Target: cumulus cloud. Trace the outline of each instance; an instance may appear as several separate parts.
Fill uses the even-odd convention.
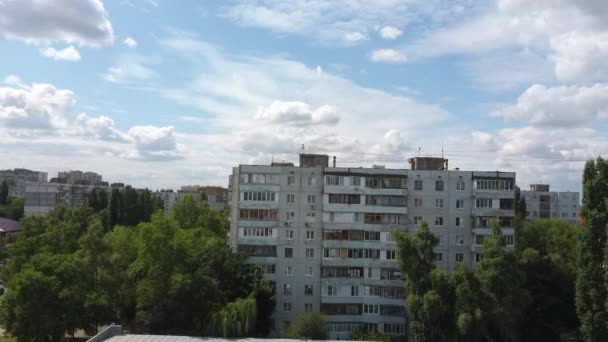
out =
[[[40,51],[43,56],[56,60],[63,61],[80,61],[81,57],[78,51],[71,45],[61,50],[57,50],[51,47],[41,49]]]
[[[36,83],[27,89],[20,88],[0,87],[0,122],[3,126],[15,128],[45,129],[60,128],[65,128],[68,124],[69,120],[75,100],[75,96],[73,92],[69,90],[58,89],[50,84],[38,84]],[[13,78],[8,81],[19,81]]]
[[[523,94],[519,96],[516,103],[493,113],[493,115],[507,119],[524,120],[535,126],[558,126],[562,127],[588,125],[596,120],[608,118],[608,86],[604,84],[597,84],[589,87],[581,86],[566,86],[548,87],[536,84],[528,88]]]
[[[401,30],[395,27],[389,26],[385,26],[381,28],[379,32],[381,37],[384,39],[389,40],[394,40],[401,36],[403,33]]]
[[[82,129],[84,134],[102,140],[110,140],[126,142],[129,141],[129,137],[115,127],[114,119],[103,115],[96,118],[91,118],[85,113],[81,113],[77,118],[77,123]]]
[[[100,0],[81,0],[77,1],[67,0],[20,0],[18,1],[3,1],[1,5],[0,18],[0,37],[11,39],[17,39],[32,43],[44,43],[63,42],[87,46],[98,47],[113,43],[113,30],[106,11]]]
[[[349,32],[344,34],[344,42],[348,45],[354,45],[366,40],[368,40],[368,36],[367,35],[357,31],[353,32]]]
[[[123,40],[123,44],[127,46],[129,48],[136,48],[138,44],[136,40],[130,37],[128,37]]]
[[[137,151],[128,152],[122,156],[131,159],[160,159],[164,160],[179,159],[184,158],[179,150],[176,138],[175,130],[173,126],[162,127],[152,126],[134,126],[129,130],[128,134],[133,140]]]
[[[294,101],[273,101],[270,106],[258,108],[256,119],[273,123],[301,126],[312,125],[335,125],[340,119],[334,107],[328,105],[324,105],[314,110],[306,103]]]
[[[374,62],[399,64],[407,62],[407,58],[404,54],[393,49],[378,49],[371,52],[370,60]]]
[[[551,47],[553,51],[551,58],[554,62],[556,75],[560,80],[565,81],[604,80],[608,79],[608,66],[606,62],[608,59],[608,31],[601,32],[587,31],[573,31],[552,38],[551,43]]]

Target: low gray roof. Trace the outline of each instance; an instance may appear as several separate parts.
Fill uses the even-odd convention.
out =
[[[8,233],[20,231],[20,226],[18,221],[16,221],[4,218],[0,218],[0,232],[6,232]]]

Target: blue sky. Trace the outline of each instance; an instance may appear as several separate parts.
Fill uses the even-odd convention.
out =
[[[0,156],[3,168],[22,167],[45,170],[52,174],[69,168],[101,172],[106,179],[155,188],[194,184],[225,184],[232,167],[240,163],[268,163],[272,158],[295,161],[302,144],[307,152],[337,155],[339,165],[405,167],[407,158],[416,154],[440,155],[442,147],[452,166],[463,169],[516,171],[522,188],[533,182],[550,182],[555,189],[579,190],[583,161],[608,151],[608,62],[608,3],[601,0],[526,1],[522,0],[473,1],[469,0],[302,0],[282,1],[260,0],[208,1],[126,0],[105,1],[95,0],[0,0]]]

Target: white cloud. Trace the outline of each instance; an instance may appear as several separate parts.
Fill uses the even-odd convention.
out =
[[[140,56],[134,55],[126,55],[121,57],[115,65],[111,67],[104,73],[100,76],[106,81],[114,83],[127,83],[144,81],[152,79],[156,76],[156,72],[148,66],[156,62],[154,60]]]
[[[360,32],[349,32],[344,34],[344,42],[348,45],[354,45],[369,39],[367,35]]]
[[[378,49],[371,52],[370,60],[374,62],[380,62],[398,64],[407,62],[407,56],[395,50],[391,49]]]
[[[115,127],[114,120],[109,117],[103,115],[96,118],[91,118],[85,113],[81,113],[77,118],[77,123],[82,129],[84,134],[102,140],[108,140],[121,141],[125,142],[129,141],[129,137]]]
[[[57,89],[53,85],[47,84],[35,84],[28,89],[4,87],[0,87],[0,122],[2,126],[14,128],[37,129],[49,129],[67,127],[75,99],[74,93],[68,90]]]
[[[138,44],[136,40],[130,37],[128,37],[123,40],[123,44],[127,46],[129,48],[136,48]]]
[[[203,120],[202,118],[193,116],[179,116],[178,119],[182,121],[187,122],[195,123],[202,122]]]
[[[389,40],[394,40],[401,36],[403,33],[401,30],[395,27],[389,26],[384,26],[379,32],[381,37],[384,39]]]
[[[11,85],[16,86],[22,87],[23,84],[21,79],[19,76],[11,74],[12,75],[7,75],[4,79],[4,83]]]
[[[100,0],[81,0],[77,1],[67,0],[21,0],[17,1],[3,1],[0,5],[2,9],[0,13],[0,38],[17,39],[33,43],[45,43],[64,42],[74,44],[97,47],[111,44],[113,40],[113,30],[106,11]]]
[[[57,50],[51,47],[41,49],[40,51],[43,56],[56,60],[63,61],[80,61],[81,57],[78,51],[74,48],[75,47],[71,45],[61,50]]]
[[[269,107],[260,107],[257,112],[256,119],[259,120],[274,123],[298,126],[303,126],[319,124],[328,125],[333,125],[339,122],[340,117],[336,115],[336,109],[328,105],[324,105],[313,111],[307,103],[292,101],[293,102],[273,101]]]
[[[509,119],[524,120],[535,126],[567,127],[587,125],[597,120],[608,119],[608,85],[598,84],[589,87],[581,86],[566,86],[548,87],[536,84],[528,88],[517,100],[516,104],[507,107],[497,111],[493,115]]]
[[[563,81],[605,80],[608,79],[608,51],[608,31],[599,32],[587,31],[574,31],[554,37],[551,41],[551,45],[553,52],[551,57],[555,65],[555,72],[558,78]]]
[[[181,153],[178,148],[174,126],[161,127],[153,126],[134,126],[129,130],[128,134],[134,141],[137,150],[133,154],[133,151],[123,155],[131,159],[181,159],[182,157]]]

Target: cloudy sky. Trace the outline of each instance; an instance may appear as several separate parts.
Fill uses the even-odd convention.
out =
[[[516,171],[520,186],[546,181],[558,190],[579,190],[583,161],[608,152],[608,0],[331,0],[228,0],[224,1],[114,0],[0,0],[0,168],[24,167],[48,171],[52,176],[59,170],[76,169],[98,171],[107,179],[155,188],[174,187],[185,184],[226,184],[232,166],[242,163],[269,163],[271,159],[296,161],[303,144],[306,152],[336,155],[339,165],[405,167],[407,157],[420,154],[438,156],[443,150],[453,168]]]

